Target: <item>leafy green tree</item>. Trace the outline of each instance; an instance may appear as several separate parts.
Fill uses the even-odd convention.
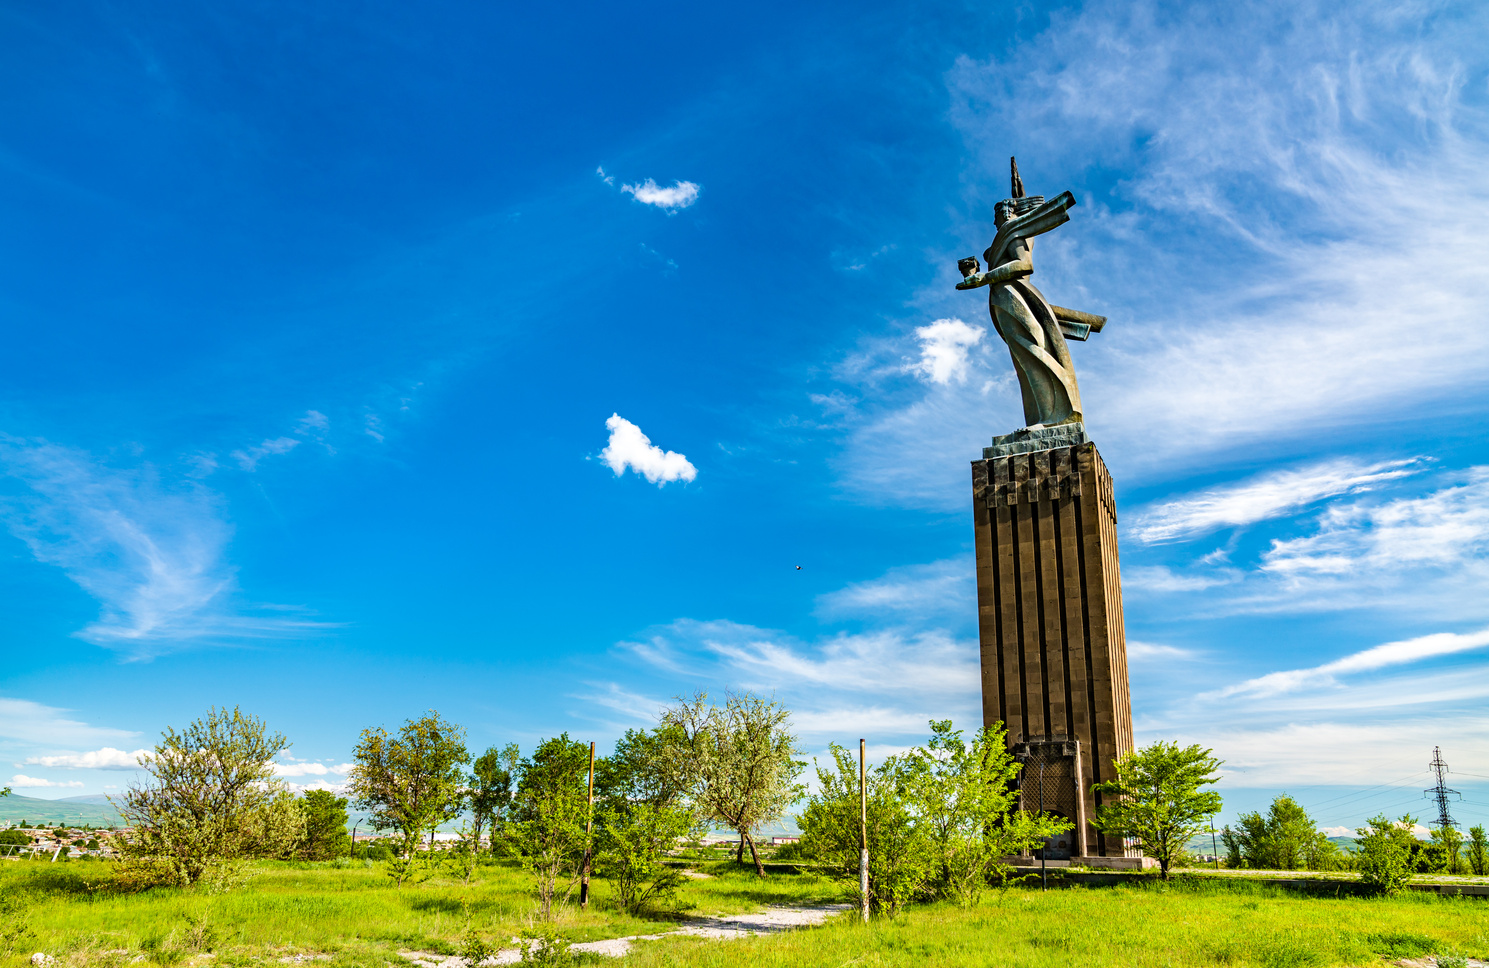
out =
[[[117,808],[133,832],[125,846],[126,857],[169,872],[176,881],[191,885],[210,873],[229,874],[239,860],[253,856],[275,856],[300,833],[294,819],[283,810],[282,800],[289,795],[273,772],[272,757],[289,746],[284,735],[268,732],[263,721],[234,708],[231,712],[216,708],[180,732],[168,727],[153,751],[140,759],[149,780],[130,784]]]
[[[555,901],[565,902],[579,878],[581,864],[587,844],[589,747],[570,739],[566,733],[557,738],[542,741],[531,756],[519,762],[516,790],[507,827],[507,843],[520,859],[524,868],[534,875],[542,917],[552,919]]]
[[[1254,811],[1238,817],[1239,828],[1227,842],[1229,848],[1233,843],[1241,861],[1233,866],[1254,869],[1287,870],[1305,869],[1312,870],[1335,870],[1343,860],[1338,849],[1316,825],[1304,808],[1285,793],[1274,799],[1266,816]]]
[[[1415,839],[1411,832],[1417,820],[1409,815],[1404,815],[1399,822],[1391,822],[1383,815],[1378,815],[1367,822],[1368,826],[1356,830],[1358,864],[1362,881],[1382,894],[1393,895],[1400,892],[1411,876]]]
[[[1197,744],[1182,748],[1176,743],[1158,742],[1120,757],[1115,765],[1116,778],[1094,787],[1105,799],[1097,814],[1095,825],[1104,832],[1137,839],[1146,855],[1158,860],[1162,877],[1167,879],[1174,859],[1197,833],[1203,829],[1208,818],[1220,810],[1222,800],[1217,792],[1200,788],[1216,783],[1221,762]]]
[[[472,814],[470,835],[474,849],[479,849],[483,837],[489,829],[493,849],[498,841],[499,829],[511,802],[513,780],[519,759],[518,747],[513,743],[499,750],[492,746],[473,761],[471,774],[467,778],[467,801]]]
[[[793,759],[799,754],[796,737],[790,731],[790,711],[774,700],[769,700],[747,693],[728,693],[724,707],[710,705],[702,692],[664,713],[662,726],[676,728],[681,773],[692,781],[692,798],[707,819],[725,824],[740,835],[735,860],[742,865],[744,848],[748,845],[758,878],[766,877],[753,836],[754,831],[781,818],[789,806],[800,798],[805,789],[796,782],[806,764]]]
[[[934,886],[941,895],[972,905],[989,883],[1005,884],[1011,868],[1003,859],[1024,852],[1072,826],[1057,816],[1035,814],[1016,809],[1019,797],[1013,782],[1021,766],[1008,751],[1002,724],[979,729],[970,741],[948,720],[930,722],[932,736],[926,746],[913,749],[905,756],[899,779],[908,806],[930,844],[935,870]]]
[[[894,916],[907,904],[926,893],[939,865],[924,827],[918,825],[905,795],[905,760],[892,756],[866,773],[866,803],[861,805],[858,766],[850,750],[833,743],[830,748],[835,770],[816,765],[818,790],[810,796],[801,818],[801,852],[822,865],[830,875],[851,885],[850,892],[858,898],[861,843],[860,814],[866,804],[869,860],[869,901],[873,910]]]
[[[1489,871],[1489,839],[1486,839],[1485,828],[1481,826],[1470,827],[1466,851],[1468,866],[1473,874],[1482,876]]]
[[[295,850],[296,855],[306,860],[327,860],[348,854],[351,837],[347,829],[348,815],[348,801],[327,790],[307,790],[298,802],[304,818],[304,833]]]
[[[364,730],[354,753],[355,764],[348,778],[348,787],[357,806],[370,812],[372,825],[376,830],[395,829],[401,834],[397,857],[389,863],[389,873],[400,888],[419,868],[417,850],[423,834],[432,834],[443,823],[459,815],[462,807],[463,767],[469,760],[462,728],[440,718],[436,711],[406,723],[395,737],[382,728]]]
[[[1431,829],[1430,842],[1421,850],[1422,860],[1421,866],[1424,872],[1439,873],[1460,873],[1462,866],[1463,835],[1452,826]]]
[[[690,782],[675,751],[684,746],[681,731],[673,725],[649,731],[628,730],[617,743],[614,753],[596,764],[596,870],[611,882],[624,909],[634,914],[659,901],[672,900],[683,876],[665,863],[666,852],[698,826],[696,812],[688,796]]]

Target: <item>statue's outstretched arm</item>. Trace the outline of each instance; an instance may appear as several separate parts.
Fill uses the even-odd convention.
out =
[[[955,286],[959,290],[969,290],[992,284],[1006,283],[1032,274],[1033,270],[1031,262],[1023,260],[1009,262],[983,272],[972,273]]]

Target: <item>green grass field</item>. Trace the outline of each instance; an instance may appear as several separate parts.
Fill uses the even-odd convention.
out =
[[[622,964],[639,968],[656,965],[1153,966],[1226,965],[1246,966],[1377,965],[1434,951],[1489,958],[1489,901],[1410,894],[1394,899],[1311,897],[1253,881],[1189,878],[1165,885],[1143,878],[1125,886],[1038,891],[1037,885],[991,894],[970,911],[944,903],[913,908],[897,919],[864,926],[844,916],[817,928],[760,938],[724,942],[682,937],[640,943]],[[444,876],[399,891],[378,868],[263,862],[245,885],[216,897],[190,890],[159,889],[131,896],[90,890],[104,864],[0,863],[0,892],[28,896],[27,920],[32,932],[0,965],[20,967],[34,950],[54,954],[61,965],[124,965],[140,955],[163,966],[276,964],[288,955],[330,954],[329,966],[407,965],[396,953],[401,948],[454,953],[469,929],[501,943],[531,926],[534,907],[527,878],[511,865],[481,867],[470,886]],[[691,914],[737,913],[775,905],[842,900],[840,888],[815,874],[776,874],[762,881],[726,862],[701,865],[715,877],[687,882],[682,897]],[[634,919],[615,909],[605,882],[597,880],[589,911],[565,910],[558,931],[574,941],[668,931],[676,918]]]

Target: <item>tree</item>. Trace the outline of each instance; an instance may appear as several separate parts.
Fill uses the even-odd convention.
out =
[[[347,828],[348,815],[347,810],[348,800],[337,796],[328,790],[309,790],[304,793],[298,804],[304,818],[304,833],[295,852],[299,857],[309,860],[327,860],[344,855],[349,851],[350,838]]]
[[[1441,873],[1459,873],[1462,864],[1461,853],[1464,839],[1462,834],[1451,825],[1432,829],[1430,833],[1430,842],[1421,850],[1424,872]]]
[[[1158,860],[1162,877],[1167,880],[1172,862],[1223,804],[1219,793],[1200,789],[1218,781],[1219,760],[1196,744],[1184,748],[1161,741],[1120,757],[1115,764],[1115,778],[1094,787],[1106,800],[1098,810],[1095,825],[1106,833],[1135,838],[1141,845],[1146,855]]]
[[[774,700],[766,700],[749,693],[728,694],[723,709],[706,702],[706,694],[700,692],[690,701],[685,701],[663,713],[663,727],[675,727],[682,774],[692,780],[692,797],[705,817],[734,829],[740,838],[735,861],[742,865],[745,846],[749,847],[758,878],[766,877],[752,833],[766,824],[779,820],[789,806],[805,792],[795,781],[806,765],[794,759],[799,753],[796,737],[790,732],[790,712]]]
[[[1273,800],[1266,816],[1254,811],[1238,817],[1239,830],[1228,832],[1227,846],[1237,854],[1240,860],[1230,866],[1254,869],[1291,870],[1299,869],[1324,870],[1337,868],[1342,859],[1338,849],[1317,826],[1301,805],[1284,793]]]
[[[284,735],[268,733],[263,721],[234,708],[231,713],[217,707],[179,733],[168,726],[160,743],[139,761],[150,780],[128,786],[117,809],[134,832],[125,847],[127,857],[165,868],[176,881],[191,885],[213,870],[224,870],[243,858],[259,855],[275,856],[300,833],[294,819],[283,808],[283,798],[290,796],[273,773],[272,757],[289,746]]]
[[[1011,869],[1003,859],[1021,853],[1072,826],[1056,816],[1034,814],[1016,809],[1019,797],[1013,783],[1021,766],[1009,753],[1002,724],[979,729],[970,741],[947,720],[931,721],[932,737],[925,747],[913,748],[906,756],[900,776],[907,803],[929,841],[937,869],[935,885],[939,893],[971,906],[990,882],[1004,883]]]
[[[389,863],[389,873],[399,887],[416,872],[418,843],[425,832],[431,834],[443,823],[458,816],[462,805],[463,765],[469,761],[462,728],[444,720],[432,709],[427,716],[407,721],[396,737],[381,728],[364,730],[354,753],[355,764],[348,778],[348,787],[357,806],[370,812],[372,825],[376,830],[397,829],[401,835],[397,857]]]
[[[623,907],[633,915],[655,901],[671,899],[684,878],[664,862],[666,852],[697,826],[696,813],[688,798],[689,782],[674,751],[682,746],[682,735],[676,726],[666,726],[650,731],[628,730],[616,745],[614,753],[596,764],[596,870],[611,882]]]
[[[472,771],[467,780],[468,787],[467,800],[472,814],[470,834],[473,848],[478,850],[483,834],[489,829],[493,849],[497,841],[499,826],[511,801],[513,777],[519,758],[518,746],[510,744],[498,751],[495,747],[488,748],[472,765]]]
[[[552,919],[554,900],[566,900],[579,878],[579,869],[587,844],[589,747],[570,739],[566,733],[557,738],[542,741],[531,756],[519,762],[517,787],[507,827],[507,842],[520,859],[523,867],[536,876],[536,887],[543,918]]]
[[[1467,861],[1472,873],[1481,876],[1489,872],[1489,839],[1486,839],[1485,829],[1482,825],[1469,828],[1469,836],[1467,842]]]
[[[1411,865],[1415,841],[1412,831],[1417,819],[1405,814],[1400,821],[1393,823],[1382,814],[1367,820],[1368,826],[1357,829],[1357,852],[1361,880],[1383,894],[1393,895],[1400,892],[1411,876]]]
[[[866,773],[867,844],[869,852],[869,901],[873,910],[895,916],[903,906],[925,893],[937,867],[930,840],[912,813],[904,792],[904,759],[892,756]],[[836,770],[816,765],[817,787],[801,816],[803,854],[819,862],[831,876],[848,883],[855,897],[858,891],[861,842],[861,810],[858,765],[850,751],[834,743],[829,747]]]

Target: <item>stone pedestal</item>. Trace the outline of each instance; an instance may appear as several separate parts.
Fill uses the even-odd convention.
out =
[[[1140,852],[1090,826],[1100,802],[1090,786],[1112,778],[1114,760],[1133,749],[1132,730],[1112,479],[1081,425],[1075,424],[999,436],[972,465],[984,724],[1005,723],[1011,750],[1025,763],[1020,782],[1024,808],[1058,811],[1077,825],[1063,848],[1051,844],[1049,858],[1058,851],[1074,858],[1136,858]]]

